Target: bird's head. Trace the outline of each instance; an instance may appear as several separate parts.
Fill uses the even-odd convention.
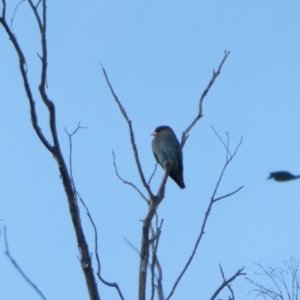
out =
[[[163,125],[158,127],[153,131],[155,132],[151,133],[152,136],[156,136],[158,133],[170,131],[172,132],[173,131],[169,126]]]

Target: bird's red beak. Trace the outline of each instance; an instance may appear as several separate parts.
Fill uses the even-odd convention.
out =
[[[158,133],[156,132],[151,133],[150,135],[154,136]]]

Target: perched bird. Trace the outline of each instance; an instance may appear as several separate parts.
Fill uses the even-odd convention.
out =
[[[152,150],[156,160],[164,169],[165,167],[164,163],[171,162],[177,153],[178,148],[180,144],[179,143],[173,130],[168,126],[158,126],[152,134],[154,138],[152,142]],[[185,188],[183,177],[183,156],[181,150],[178,156],[177,156],[171,169],[169,175],[177,184],[181,189]]]
[[[277,181],[286,181],[293,180],[299,178],[300,178],[300,175],[294,175],[289,172],[285,171],[277,171],[279,172],[274,172],[270,173],[270,175],[268,179],[273,179]]]

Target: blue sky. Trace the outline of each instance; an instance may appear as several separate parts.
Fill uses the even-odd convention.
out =
[[[211,124],[224,139],[228,131],[232,150],[243,139],[241,148],[227,171],[218,195],[226,194],[243,185],[243,189],[237,194],[216,204],[209,219],[205,235],[192,264],[177,289],[173,299],[208,299],[221,282],[219,263],[228,277],[244,266],[248,276],[256,280],[254,263],[277,266],[293,255],[297,258],[300,245],[299,236],[300,182],[278,183],[266,180],[270,171],[285,170],[300,174],[299,154],[300,144],[298,133],[300,104],[299,88],[300,72],[300,5],[299,1],[101,1],[48,3],[49,95],[57,107],[57,127],[64,155],[68,157],[68,139],[63,128],[73,131],[79,122],[88,129],[79,131],[74,138],[73,169],[77,187],[92,213],[98,229],[102,274],[108,281],[117,281],[127,299],[134,299],[137,295],[139,257],[126,242],[125,238],[139,248],[142,222],[147,210],[145,203],[133,189],[122,184],[115,176],[111,152],[115,151],[119,173],[142,189],[134,162],[126,124],[114,102],[101,71],[99,61],[104,65],[114,89],[132,121],[143,170],[148,178],[152,172],[155,164],[151,148],[151,132],[159,125],[171,125],[179,138],[196,114],[199,97],[221,60],[225,49],[231,51],[221,73],[204,102],[204,116],[191,132],[184,149],[184,175],[187,189],[181,191],[172,180],[167,182],[167,194],[158,212],[164,222],[158,255],[164,271],[164,289],[167,295],[190,254],[198,233],[211,195],[225,161],[225,150],[211,128]],[[55,161],[38,140],[31,126],[29,108],[18,69],[18,60],[2,27],[0,33],[0,87],[1,135],[0,177],[1,181],[0,214],[1,223],[0,264],[1,299],[40,299],[11,266],[4,253],[3,226],[7,227],[10,251],[22,268],[49,299],[87,299],[87,293],[79,262],[76,242],[63,189]],[[28,70],[35,96],[42,129],[48,137],[47,114],[38,95],[40,39],[30,11],[24,2],[18,9],[13,23],[14,31],[27,56]],[[252,287],[244,278],[238,278],[233,285],[237,299],[254,299],[254,294],[248,295]],[[119,299],[115,291],[98,284],[102,299]],[[81,208],[83,222],[91,250],[93,243],[92,228]],[[151,185],[155,191],[164,173],[159,168]],[[7,15],[11,18],[17,1],[9,1]],[[217,298],[228,299],[227,290]]]

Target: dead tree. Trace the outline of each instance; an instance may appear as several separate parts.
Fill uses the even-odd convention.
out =
[[[259,268],[261,272],[255,272],[255,276],[259,276],[263,279],[266,279],[265,283],[257,282],[250,278],[246,278],[254,287],[251,292],[252,293],[256,294],[256,298],[276,300],[295,300],[299,299],[300,291],[300,283],[298,271],[299,266],[299,262],[292,256],[289,261],[285,260],[284,261],[285,268],[277,267],[263,267],[261,263],[256,264]]]
[[[78,206],[80,200],[87,210],[95,231],[95,254],[98,267],[97,276],[102,283],[117,289],[120,299],[124,298],[117,284],[105,281],[100,274],[100,263],[97,251],[97,231],[89,212],[76,189],[72,176],[71,165],[68,170],[65,156],[63,156],[57,132],[55,103],[49,97],[47,87],[48,56],[47,51],[47,0],[41,0],[24,0],[19,3],[26,2],[30,7],[38,28],[41,41],[41,49],[39,55],[41,64],[39,89],[39,99],[45,106],[48,112],[48,128],[51,134],[49,140],[44,134],[40,127],[39,116],[36,110],[33,90],[27,72],[28,68],[25,55],[7,20],[6,9],[6,0],[2,0],[2,10],[0,18],[0,22],[11,42],[19,60],[19,68],[30,109],[31,120],[33,128],[40,141],[53,157],[57,164],[68,203],[71,217],[78,244],[81,266],[86,282],[90,299],[96,300],[100,299],[88,244],[82,226]],[[144,175],[136,146],[133,127],[130,119],[114,91],[104,68],[102,67],[103,73],[114,99],[127,123],[129,131],[129,135],[135,159],[136,167],[147,196],[132,183],[122,180],[134,187],[147,203],[147,212],[143,221],[141,239],[139,277],[138,300],[146,300],[147,276],[151,275],[151,287],[150,299],[154,299],[155,293],[158,299],[171,299],[179,283],[192,261],[204,234],[206,226],[212,207],[215,203],[237,193],[242,187],[222,196],[217,196],[219,186],[226,169],[234,157],[242,141],[237,146],[232,154],[229,148],[229,136],[226,143],[221,139],[225,149],[227,158],[205,212],[200,231],[190,255],[168,295],[164,296],[162,280],[162,270],[157,255],[163,221],[158,219],[158,209],[160,204],[165,197],[165,187],[169,173],[176,157],[166,165],[164,175],[157,191],[153,192]],[[221,72],[222,67],[230,52],[226,50],[218,68],[214,71],[208,84],[200,98],[196,116],[183,132],[180,145],[177,152],[177,156],[185,144],[191,130],[202,117],[203,110],[202,105],[204,100],[210,89]],[[239,270],[227,280],[220,265],[223,281],[212,294],[211,299],[216,299],[217,295],[225,288],[229,288],[233,300],[234,294],[229,284],[239,276],[244,275],[243,268]],[[79,125],[73,134],[68,134],[71,142],[71,137],[80,127]]]
[[[51,138],[47,139],[39,125],[39,118],[36,110],[33,90],[30,83],[27,71],[28,67],[26,61],[22,48],[8,23],[6,13],[6,1],[2,0],[2,13],[0,18],[0,22],[7,34],[17,54],[19,62],[19,67],[23,82],[27,98],[29,103],[32,125],[40,141],[53,157],[57,164],[64,189],[68,202],[71,217],[78,244],[81,266],[86,282],[90,299],[96,300],[100,299],[96,282],[95,275],[93,271],[92,262],[88,245],[81,223],[78,207],[78,197],[69,171],[67,167],[66,160],[63,155],[58,137],[56,123],[56,110],[54,102],[49,98],[47,90],[47,69],[48,65],[47,44],[47,9],[46,0],[39,1],[35,4],[30,0],[26,1],[31,9],[39,30],[41,41],[41,52],[39,56],[41,62],[40,81],[38,88],[41,102],[43,102],[48,111],[48,115],[49,121],[48,126],[51,133]]]
[[[155,194],[151,189],[148,181],[146,181],[139,158],[138,150],[136,145],[132,123],[126,111],[121,102],[118,98],[114,90],[106,72],[102,65],[102,70],[113,97],[127,123],[132,149],[140,179],[147,193],[147,197],[138,189],[136,185],[123,179],[118,172],[114,161],[117,176],[125,183],[131,185],[142,197],[148,205],[148,211],[143,221],[141,242],[140,255],[139,282],[138,300],[146,300],[146,291],[148,268],[151,250],[152,251],[151,268],[151,299],[154,299],[154,292],[156,289],[158,299],[164,299],[169,300],[173,294],[182,277],[192,261],[201,240],[204,234],[207,221],[211,211],[213,204],[238,192],[243,187],[240,187],[234,191],[220,197],[216,197],[220,182],[228,165],[234,157],[242,141],[242,138],[232,155],[229,149],[229,135],[227,140],[227,144],[218,136],[221,140],[226,150],[227,159],[219,178],[205,214],[200,232],[191,255],[188,259],[182,271],[175,282],[168,296],[165,299],[161,279],[162,271],[157,256],[157,250],[162,224],[158,222],[157,211],[159,206],[165,195],[165,187],[168,175],[176,158],[184,146],[187,140],[189,132],[202,117],[203,107],[203,102],[214,82],[221,72],[222,67],[230,52],[225,50],[224,56],[217,70],[213,72],[212,77],[202,94],[199,101],[198,111],[196,116],[182,134],[181,142],[176,154],[172,161],[165,165],[165,172],[157,192]],[[237,277],[245,274],[241,268],[231,279],[226,280],[222,270],[222,275],[224,280],[220,287],[215,291],[210,299],[215,299],[222,289],[226,287],[230,288],[229,283]],[[155,268],[159,274],[155,282],[153,273]],[[152,221],[156,218],[155,222]]]

